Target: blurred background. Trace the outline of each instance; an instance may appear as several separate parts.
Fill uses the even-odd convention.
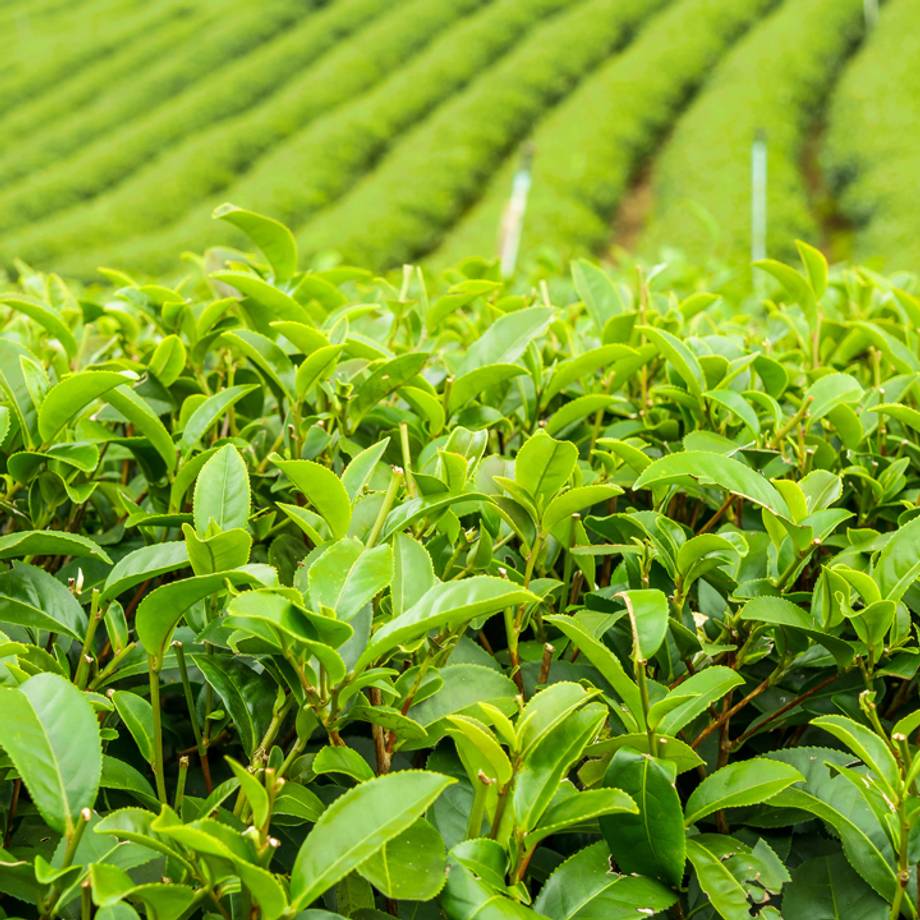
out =
[[[258,0],[6,0],[0,7],[0,264],[15,271],[16,260],[78,278],[91,278],[102,265],[146,275],[175,272],[181,251],[239,243],[231,226],[210,218],[223,201],[270,214],[291,225],[306,256],[320,266],[345,261],[384,270],[411,261],[438,268],[468,256],[558,262],[577,254],[655,259],[676,251],[719,265],[791,254],[797,237],[817,245],[833,260],[854,258],[884,270],[920,269],[920,219],[915,201],[920,171],[920,0]]]

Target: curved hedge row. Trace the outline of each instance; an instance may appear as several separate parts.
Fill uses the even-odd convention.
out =
[[[253,105],[301,65],[296,43],[290,37],[300,30],[285,31],[304,11],[315,6],[314,0],[266,0],[248,16],[251,46],[258,46],[254,51],[240,59],[221,66],[174,98],[169,105],[133,120],[121,130],[96,139],[65,160],[59,161],[0,193],[0,229],[8,230],[98,194],[179,138],[212,122]]]
[[[920,265],[920,242],[915,197],[909,190],[916,189],[920,163],[916,129],[920,121],[920,6],[910,0],[888,0],[874,34],[844,75],[830,108],[824,163],[833,184],[841,193],[839,199],[844,215],[857,225],[855,244],[858,254],[897,269],[911,269]]]
[[[541,122],[532,136],[535,152],[532,187],[521,245],[522,253],[547,245],[564,253],[602,247],[610,237],[610,220],[642,157],[651,150],[695,87],[706,77],[714,62],[743,30],[774,4],[777,0],[681,0],[654,18],[625,52],[605,66]],[[449,235],[434,258],[439,264],[474,253],[491,254],[494,250],[497,227],[509,193],[511,174],[519,158],[515,154],[495,179],[480,202]]]
[[[379,167],[333,208],[317,213],[299,235],[299,243],[308,251],[336,249],[351,263],[385,267],[401,264],[430,249],[474,197],[487,178],[522,134],[526,132],[546,107],[568,93],[574,84],[628,38],[638,22],[660,5],[660,0],[590,0],[544,24],[509,56],[407,136]]]
[[[0,33],[10,37],[14,49],[18,44],[22,49],[23,61],[14,63],[9,73],[0,79],[0,111],[6,111],[69,78],[102,56],[112,53],[125,44],[143,37],[160,23],[184,12],[182,0],[174,0],[153,4],[139,3],[134,0],[119,0],[107,9],[91,10],[84,9],[67,18],[55,19],[50,39],[44,40],[44,45],[23,38],[20,26],[5,28]]]
[[[573,4],[574,0],[498,0],[478,14],[460,22],[370,92],[295,133],[257,163],[255,167],[210,202],[212,208],[226,198],[249,202],[290,222],[299,221],[345,192],[399,133],[410,127],[519,41],[539,17]],[[239,238],[212,224],[208,217],[209,207],[198,207],[187,218],[161,233],[144,235],[121,246],[109,246],[93,251],[83,251],[74,246],[72,254],[61,263],[67,271],[85,276],[101,264],[117,264],[155,273],[175,266],[175,254],[185,248]],[[410,15],[421,18],[425,3],[420,3]],[[365,59],[360,46],[355,53],[360,60]]]
[[[123,130],[133,119],[156,108],[224,64],[253,50],[254,43],[259,41],[259,30],[253,28],[262,15],[257,11],[250,11],[238,0],[216,4],[211,0],[201,4],[207,18],[201,16],[198,6],[191,15],[184,15],[141,42],[134,43],[110,58],[103,57],[97,65],[67,81],[41,99],[29,103],[0,121],[0,130],[30,132],[0,156],[0,185],[8,185],[14,179],[41,170],[110,132]],[[116,92],[104,92],[115,80],[122,84]],[[192,36],[192,49],[183,43]]]
[[[79,117],[78,109],[90,103],[96,96],[125,79],[140,80],[144,74],[138,74],[139,68],[146,68],[148,64],[174,52],[175,48],[199,30],[207,27],[220,0],[210,0],[191,14],[169,18],[148,30],[140,40],[127,43],[112,54],[103,56],[62,83],[51,87],[45,92],[22,99],[19,104],[0,114],[0,132],[20,135],[14,149],[7,152],[2,161],[18,164],[15,152],[32,143],[30,131],[58,132],[63,121]]]
[[[863,0],[797,0],[785,3],[732,49],[694,104],[677,124],[673,136],[655,165],[653,175],[653,214],[640,248],[651,255],[666,243],[684,251],[691,259],[713,254],[731,261],[745,261],[750,250],[751,144],[758,130],[764,130],[768,139],[768,252],[776,258],[794,255],[793,239],[819,240],[823,232],[812,210],[807,179],[802,170],[802,154],[807,135],[843,61],[864,30]]]
[[[292,42],[298,59],[308,61],[319,58],[253,109],[192,134],[106,194],[85,205],[23,230],[6,248],[29,259],[45,261],[58,254],[75,253],[78,261],[92,271],[100,262],[91,255],[96,247],[108,249],[111,240],[124,240],[158,228],[184,214],[208,194],[218,194],[265,152],[321,115],[373,86],[464,15],[481,6],[485,0],[451,0],[433,5],[422,0],[392,6],[384,0],[343,0],[310,18]],[[209,213],[209,208],[195,208],[196,215]],[[355,41],[341,41],[357,32]]]

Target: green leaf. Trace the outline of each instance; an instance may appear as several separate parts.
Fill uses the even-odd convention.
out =
[[[157,415],[144,398],[127,385],[106,390],[102,397],[129,421],[139,433],[143,435],[162,458],[168,471],[172,473],[175,469],[177,461],[177,453],[171,436]]]
[[[621,789],[633,799],[638,807],[638,814],[622,814],[605,816],[600,819],[601,829],[613,856],[621,870],[628,873],[635,872],[658,879],[673,887],[679,886],[683,877],[687,843],[684,830],[681,803],[673,784],[672,773],[665,764],[651,756],[623,748],[613,756],[604,779],[605,785]]]
[[[443,840],[437,830],[426,820],[420,819],[407,829],[389,841],[369,859],[357,867],[357,872],[388,898],[415,901],[426,901],[436,897],[446,882],[447,855]]]
[[[891,799],[896,798],[896,791],[900,786],[900,774],[897,762],[887,743],[871,729],[845,716],[839,715],[827,715],[816,718],[811,722],[814,727],[823,729],[831,734],[844,744],[871,769],[875,779],[884,785],[885,790]]]
[[[374,773],[367,761],[355,750],[346,746],[332,746],[326,745],[317,752],[311,765],[312,771],[318,775],[331,773],[346,775],[359,782],[373,779]]]
[[[616,596],[623,599],[626,606],[633,633],[634,653],[640,661],[648,661],[656,654],[667,634],[669,619],[668,601],[663,592],[656,589],[638,589],[621,592]]]
[[[544,619],[555,626],[568,637],[613,688],[633,714],[637,725],[642,725],[643,709],[638,688],[634,681],[629,677],[620,661],[609,648],[581,627],[574,618],[563,615],[548,615]]]
[[[805,779],[799,771],[787,764],[762,758],[754,758],[749,760],[728,764],[705,778],[689,797],[686,807],[685,822],[690,825],[721,809],[745,806],[765,802],[789,786]]]
[[[45,443],[50,443],[64,426],[87,406],[114,388],[136,379],[136,375],[130,372],[124,372],[85,370],[65,377],[49,390],[42,401],[38,411],[38,430]]]
[[[437,798],[455,780],[439,774],[420,771],[403,771],[378,777],[347,791],[332,803],[320,817],[298,851],[291,874],[291,897],[294,908],[300,911],[350,872],[368,861],[387,844],[414,824]]]
[[[7,534],[0,537],[0,559],[16,558],[26,556],[62,556],[87,557],[111,564],[111,560],[106,552],[95,542],[86,536],[50,530],[32,530]]]
[[[188,566],[189,564],[188,552],[184,541],[169,541],[142,547],[127,554],[119,559],[106,578],[100,599],[104,602],[117,596],[140,583]]]
[[[697,356],[678,338],[665,330],[650,326],[636,325],[636,332],[645,335],[656,347],[661,354],[674,368],[686,385],[688,390],[697,400],[701,400],[703,391],[706,387],[706,378]]]
[[[204,535],[212,522],[221,530],[229,530],[235,528],[245,528],[250,514],[250,487],[247,469],[242,457],[233,445],[227,444],[220,448],[203,466],[197,477],[193,500],[193,511],[195,526],[199,534]]]
[[[350,498],[340,478],[329,469],[309,460],[283,460],[277,455],[273,455],[271,460],[291,481],[294,485],[314,506],[329,526],[335,538],[340,539],[347,535],[352,513]]]
[[[636,814],[638,810],[636,805],[626,793],[617,789],[602,788],[580,792],[560,797],[549,806],[542,816],[538,824],[525,838],[525,846],[530,847],[546,837],[570,827],[592,821],[602,816],[621,813]]]
[[[750,917],[750,906],[745,888],[718,856],[692,836],[687,841],[687,855],[693,866],[700,887],[719,915],[726,920],[736,920],[740,917]]]
[[[44,673],[31,677],[15,689],[0,686],[0,707],[5,715],[0,720],[0,745],[7,753],[46,823],[60,833],[71,834],[81,809],[93,807],[102,773],[102,755],[99,728],[95,715],[86,697],[71,683],[59,675]]]
[[[783,889],[783,920],[813,920],[817,917],[828,920],[849,920],[855,916],[866,920],[886,920],[889,916],[889,905],[858,877],[842,855],[836,853],[826,856],[816,857],[808,860],[792,871],[792,882]]]
[[[44,328],[51,337],[58,339],[66,352],[71,359],[76,356],[79,347],[77,341],[69,327],[57,312],[32,297],[11,293],[5,293],[0,298],[0,303],[27,316]]]
[[[295,377],[295,392],[298,399],[304,399],[315,385],[328,377],[334,369],[341,353],[344,349],[344,345],[326,345],[315,350],[299,365]]]
[[[308,572],[308,580],[310,600],[317,608],[321,605],[335,611],[338,618],[345,621],[353,619],[360,610],[389,585],[393,571],[392,551],[388,545],[382,545],[367,549],[354,537],[341,540],[328,546],[313,563]]]
[[[136,611],[136,629],[138,638],[157,666],[161,663],[174,629],[185,613],[193,604],[224,589],[227,584],[242,584],[257,585],[273,579],[275,571],[263,565],[249,565],[230,571],[187,578],[161,586],[144,596]]]
[[[675,691],[689,698],[663,717],[657,727],[658,731],[664,734],[675,735],[732,689],[744,683],[744,677],[727,667],[715,665],[696,673],[683,682]]]
[[[771,511],[779,517],[789,519],[790,512],[780,493],[762,476],[734,458],[704,451],[692,450],[669,455],[652,462],[635,481],[633,488],[637,490],[654,485],[674,483],[686,478],[697,479],[702,485],[715,485],[727,491],[741,496]]]
[[[479,367],[496,364],[513,364],[524,352],[530,342],[545,331],[554,316],[554,310],[542,307],[530,307],[506,314],[494,321],[483,335],[469,346],[457,370],[458,376]]]
[[[515,460],[515,481],[536,499],[551,498],[566,484],[574,471],[579,452],[573,443],[566,441],[557,441],[544,431],[540,430],[530,437],[521,447]]]
[[[584,304],[599,332],[603,331],[605,325],[610,318],[623,312],[623,304],[618,291],[608,275],[598,266],[586,260],[580,259],[571,262],[571,272],[576,291]]]
[[[85,634],[87,619],[82,607],[71,592],[59,581],[44,570],[31,565],[15,562],[9,570],[0,573],[0,622],[14,624],[36,630],[45,630],[51,633],[67,635],[76,640],[82,640]]]
[[[424,546],[412,537],[405,534],[397,534],[393,540],[393,574],[390,592],[391,602],[394,615],[398,616],[413,606],[436,582],[431,558]]]
[[[599,841],[577,852],[564,861],[552,874],[541,889],[534,903],[534,910],[553,920],[591,920],[595,918],[607,920],[634,920],[638,915],[637,907],[656,914],[667,910],[677,899],[676,894],[656,880],[638,875],[620,874],[611,870],[609,849],[604,841]]]
[[[134,740],[143,760],[152,764],[154,757],[154,722],[151,704],[147,700],[132,692],[120,690],[116,690],[112,696],[112,701],[119,716]]]
[[[241,230],[259,247],[271,266],[276,281],[287,281],[297,271],[297,245],[293,234],[289,228],[278,221],[255,212],[244,209],[230,203],[224,203],[214,210],[212,217],[232,224]]]
[[[920,576],[920,518],[913,519],[893,533],[879,554],[875,567],[874,574],[884,598],[899,601]]]
[[[259,389],[256,384],[233,386],[222,390],[202,401],[190,415],[186,421],[179,444],[181,450],[186,454],[196,446],[207,432],[229,409],[246,396]]]
[[[543,514],[542,524],[545,531],[549,531],[554,527],[571,516],[622,493],[622,489],[612,484],[597,485],[576,487],[554,497],[548,504]]]
[[[472,619],[495,613],[509,606],[535,602],[539,599],[530,592],[506,580],[489,576],[480,575],[452,582],[436,584],[423,594],[412,607],[386,623],[375,632],[356,665],[357,670],[400,645],[411,642],[425,635],[434,629],[446,626],[452,628]]]

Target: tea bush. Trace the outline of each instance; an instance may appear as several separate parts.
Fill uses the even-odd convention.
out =
[[[918,24],[920,13],[914,4],[900,0],[887,0],[874,35],[846,71],[831,101],[824,162],[840,199],[842,213],[856,225],[855,250],[863,258],[885,259],[887,265],[904,270],[915,264],[919,253],[913,208],[899,190],[916,175],[918,159],[917,147],[909,140],[920,117],[920,100],[913,90],[918,81]]]
[[[744,32],[777,3],[773,0],[678,0],[650,19],[631,45],[600,68],[536,127],[531,140],[537,153],[533,169],[533,186],[521,246],[525,254],[543,247],[566,253],[600,249],[611,239],[613,219],[645,157],[651,154],[690,96],[708,76],[714,64]],[[516,154],[479,202],[445,240],[435,259],[440,266],[476,253],[492,253],[495,234],[519,158]]]
[[[821,231],[802,157],[831,84],[855,42],[865,31],[862,0],[810,0],[780,7],[734,47],[686,113],[678,120],[672,137],[654,166],[652,211],[642,248],[654,254],[665,242],[696,258],[715,255],[725,260],[743,260],[750,250],[751,144],[759,131],[765,132],[768,146],[768,178],[769,252],[794,256],[794,238],[815,239]],[[744,104],[756,96],[756,105]]]
[[[248,234],[261,254],[224,263],[209,254],[177,289],[108,271],[109,288],[81,291],[25,267],[0,298],[0,432],[4,522],[0,540],[0,884],[7,916],[332,918],[713,918],[916,917],[918,900],[918,614],[920,565],[917,281],[844,268],[830,273],[820,253],[800,243],[802,269],[769,260],[758,267],[777,282],[772,300],[730,300],[702,291],[704,278],[670,291],[659,274],[613,277],[586,261],[552,284],[500,283],[493,266],[471,262],[436,281],[408,267],[395,285],[358,268],[299,271],[295,236],[273,220],[227,205],[216,214]]]

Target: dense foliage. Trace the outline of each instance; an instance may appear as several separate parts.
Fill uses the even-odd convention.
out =
[[[791,259],[795,237],[819,243],[838,260],[855,255],[876,268],[911,269],[917,261],[917,219],[908,194],[917,177],[916,0],[384,0],[268,0],[255,6],[239,0],[165,0],[153,5],[140,0],[8,0],[0,11],[0,34],[12,37],[0,67],[0,129],[9,140],[0,151],[0,264],[11,270],[14,259],[88,281],[105,264],[163,279],[181,270],[180,253],[220,244],[245,245],[237,230],[208,222],[208,213],[226,199],[240,201],[291,226],[307,261],[328,266],[330,254],[382,271],[411,261],[442,268],[470,255],[492,257],[515,171],[529,158],[533,175],[520,251],[526,263],[600,253],[615,245],[656,259],[669,246],[699,259],[744,265],[748,256],[751,142],[765,131],[769,148],[767,186],[770,252]]]
[[[408,267],[397,285],[355,268],[300,272],[295,237],[278,223],[227,205],[217,214],[249,236],[261,253],[227,262],[201,259],[178,289],[110,272],[108,289],[82,292],[28,268],[0,297],[0,450],[3,520],[0,548],[0,882],[6,916],[295,918],[640,918],[916,917],[920,897],[916,614],[920,613],[917,282],[852,268],[831,274],[819,252],[800,243],[801,270],[774,261],[759,264],[774,298],[733,300],[704,292],[700,276],[671,289],[667,271],[614,278],[586,261],[534,288],[500,282],[493,266],[473,261],[435,281]]]

